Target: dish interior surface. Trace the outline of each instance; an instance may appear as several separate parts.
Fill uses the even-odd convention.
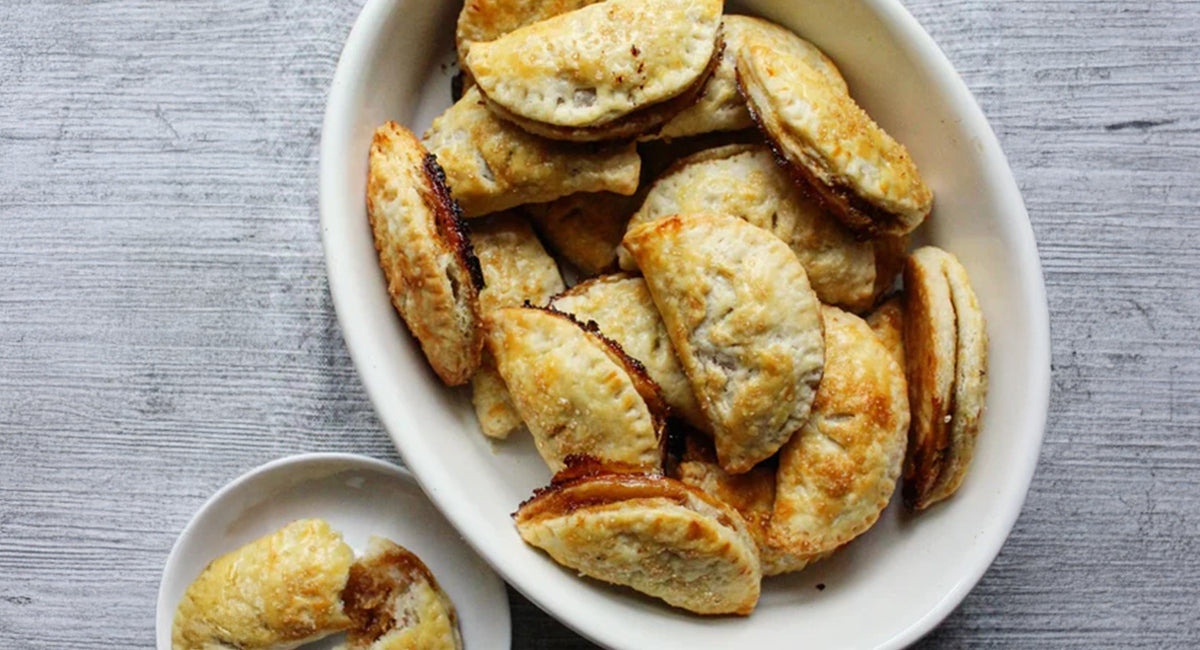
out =
[[[326,519],[359,555],[364,551],[371,535],[387,537],[414,552],[427,565],[456,606],[465,642],[473,647],[508,648],[511,634],[507,596],[503,584],[466,544],[457,541],[457,533],[431,505],[409,473],[383,461],[343,454],[315,454],[282,459],[261,467],[235,480],[206,503],[181,534],[167,563],[159,593],[157,616],[157,648],[170,650],[173,613],[186,588],[211,560],[272,532],[293,520],[316,517]],[[341,634],[304,647],[331,649],[344,638]]]
[[[427,493],[459,531],[503,576],[538,605],[588,637],[611,647],[687,646],[732,647],[802,639],[806,647],[900,647],[918,639],[954,609],[994,559],[1020,511],[1040,450],[1049,389],[1049,330],[1043,282],[1032,233],[1015,181],[983,114],[940,50],[904,9],[894,0],[759,1],[727,6],[727,12],[749,12],[781,23],[822,47],[841,68],[857,101],[888,131],[908,147],[936,197],[934,213],[918,237],[957,254],[970,273],[990,327],[991,387],[975,460],[961,491],[949,501],[917,516],[905,513],[897,497],[876,526],[830,559],[795,575],[764,580],[762,600],[750,618],[700,618],[631,593],[580,578],[520,541],[509,514],[551,477],[526,434],[495,445],[480,434],[466,390],[448,390],[438,381],[389,302],[365,214],[366,154],[374,127],[391,118],[421,133],[450,102],[454,23],[460,4],[405,0],[369,0],[350,36],[330,94],[321,152],[321,213],[331,288],[347,344],[384,425]]]

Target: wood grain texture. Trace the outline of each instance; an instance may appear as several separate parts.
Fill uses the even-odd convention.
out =
[[[317,226],[317,143],[326,90],[360,0],[5,1],[0,8],[0,317],[0,648],[151,648],[158,576],[174,538],[204,499],[234,476],[269,459],[299,451],[354,451],[397,461],[349,361],[330,303]],[[1043,458],[1023,514],[997,562],[965,602],[922,647],[1194,647],[1200,636],[1200,218],[1200,1],[908,0],[908,5],[948,54],[976,94],[1004,145],[1028,204],[1046,271],[1053,326],[1054,390]],[[514,648],[578,648],[585,643],[514,594]]]

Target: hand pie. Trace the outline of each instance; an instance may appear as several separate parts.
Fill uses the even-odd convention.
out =
[[[810,418],[780,453],[774,509],[769,528],[770,542],[799,556],[831,552],[872,527],[890,499],[902,468],[909,414],[904,373],[863,319],[831,306],[822,307],[825,331],[826,365]]]
[[[912,416],[904,484],[905,502],[919,511],[951,496],[961,484],[973,455],[987,390],[988,337],[982,313],[965,270],[953,255],[935,247],[923,247],[911,254],[904,270],[904,342]]]
[[[901,368],[906,368],[903,325],[904,321],[903,304],[903,296],[895,296],[886,301],[867,317],[867,323],[875,333]]]
[[[626,229],[626,225],[640,202],[640,195],[625,196],[608,192],[574,194],[549,203],[527,206],[531,219],[552,250],[587,277],[616,270],[617,249]]]
[[[456,45],[459,61],[465,61],[470,47],[474,42],[489,42],[525,26],[596,3],[601,0],[471,0],[465,3],[457,21],[456,32]]]
[[[513,515],[519,532],[524,541],[547,552],[557,563],[596,579],[629,587],[683,609],[700,614],[748,614],[755,608],[760,592],[761,570],[754,545],[738,513],[699,490],[661,476],[609,473],[559,481],[539,491]]]
[[[569,457],[587,457],[603,463],[616,463],[649,472],[661,471],[664,440],[663,429],[666,409],[657,387],[639,364],[624,354],[620,347],[602,336],[595,328],[586,328],[568,315],[545,308],[501,308],[487,317],[487,340],[499,371],[511,393],[514,405],[533,435],[539,453],[554,473],[564,468]]]
[[[551,300],[551,308],[573,315],[580,322],[595,322],[603,333],[644,366],[648,375],[660,386],[664,400],[673,410],[695,427],[704,430],[709,429],[686,376],[672,347],[665,327],[643,279],[622,274],[598,277],[582,283]]]
[[[523,27],[492,41],[472,44],[464,62],[494,112],[530,131],[558,139],[593,141],[635,136],[658,126],[694,101],[717,61],[723,0],[606,0]]]
[[[741,474],[776,452],[806,420],[825,364],[819,305],[803,267],[791,249],[770,233],[736,217],[704,214],[672,217],[641,225],[628,232],[623,243],[640,267],[707,421],[712,425],[717,455],[723,470]]]
[[[799,188],[786,171],[782,170],[767,147],[760,145],[730,145],[701,152],[680,160],[653,184],[641,206],[630,221],[629,229],[668,216],[706,213],[736,216],[770,232],[789,245],[804,266],[813,289],[822,302],[840,305],[852,310],[864,310],[870,307],[875,298],[876,264],[874,244],[860,240]],[[633,260],[625,252],[621,257],[622,269],[634,269]]]
[[[367,208],[381,267],[385,275],[393,304],[421,346],[431,366],[445,384],[453,386],[467,382],[479,366],[482,343],[479,316],[478,293],[483,285],[479,264],[437,161],[430,155],[412,133],[390,121],[376,130],[370,151],[367,196]]]
[[[695,103],[686,108],[663,125],[657,132],[645,137],[649,139],[685,137],[720,131],[735,131],[754,127],[754,123],[738,88],[736,74],[736,53],[742,28],[755,19],[744,16],[729,15],[724,18],[722,24],[722,35],[725,45],[722,49],[717,64]]]
[[[932,207],[932,194],[921,179],[908,151],[880,128],[850,97],[843,83],[834,80],[813,62],[826,60],[814,46],[793,35],[793,47],[781,49],[774,39],[759,39],[747,36],[736,54],[739,83],[756,123],[799,180],[805,182],[829,209],[850,228],[865,235],[909,233],[924,221]],[[811,52],[806,56],[798,55],[802,51]]]
[[[575,193],[608,191],[631,196],[638,188],[640,161],[633,144],[604,146],[567,144],[535,136],[494,116],[486,107],[477,86],[464,92],[463,97],[435,120],[423,140],[444,169],[455,198],[467,217],[476,217],[525,204],[546,202]]]
[[[344,611],[340,596],[347,583],[354,557],[351,548],[323,520],[310,519],[296,521],[271,534],[211,562],[187,589],[176,610],[173,626],[172,643],[174,650],[211,650],[222,649],[259,650],[288,650],[350,627],[352,622]]]
[[[372,536],[366,553],[350,569],[350,576],[343,594],[346,612],[354,624],[340,650],[460,650],[463,646],[455,608],[425,564],[415,554],[389,540]]]
[[[800,571],[821,557],[792,554],[773,545],[768,538],[768,526],[773,512],[776,488],[776,468],[763,463],[742,475],[730,475],[720,468],[709,449],[700,450],[694,437],[687,440],[688,449],[676,470],[677,478],[687,485],[698,488],[737,511],[741,515],[758,550],[763,576],[771,576]]]
[[[476,221],[472,230],[472,241],[482,269],[485,285],[479,296],[481,314],[486,315],[498,308],[525,304],[544,305],[565,287],[556,262],[546,252],[527,220],[514,213],[502,213]],[[472,398],[483,433],[494,438],[505,438],[522,423],[490,354],[485,351],[482,366],[472,379]]]

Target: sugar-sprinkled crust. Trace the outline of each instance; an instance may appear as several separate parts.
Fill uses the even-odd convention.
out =
[[[666,102],[694,86],[710,67],[717,52],[722,0],[608,0],[522,27],[491,42],[473,44],[464,62],[486,97],[508,112],[534,122],[569,128],[594,127],[615,121],[645,107]]]
[[[909,422],[909,412],[904,372],[863,319],[831,306],[822,307],[825,335],[826,365],[810,418],[780,453],[775,503],[768,531],[772,544],[801,556],[831,552],[869,529],[889,502],[901,472]]]
[[[546,202],[575,193],[607,191],[625,195],[636,193],[640,172],[640,159],[633,144],[599,146],[559,142],[536,136],[495,116],[487,107],[477,87],[471,87],[462,98],[436,119],[424,137],[424,142],[444,169],[454,196],[467,217],[476,217],[530,203]]]
[[[393,304],[417,340],[434,370],[446,385],[460,385],[469,380],[479,366],[482,342],[479,324],[478,291],[484,286],[481,271],[458,207],[449,194],[442,169],[411,132],[390,121],[377,129],[371,148],[367,192],[367,208],[381,267],[385,275]]]
[[[718,458],[725,471],[741,474],[776,452],[807,419],[825,361],[818,299],[810,287],[804,268],[788,246],[765,230],[733,216],[706,214],[670,217],[639,226],[626,234],[623,244],[642,271],[706,419],[712,426]]]
[[[700,614],[749,614],[756,605],[760,591],[761,571],[755,546],[738,513],[704,493],[678,481],[660,476],[600,473],[560,482],[540,491],[513,515],[519,532],[526,542],[547,552],[556,562],[596,579],[627,586],[673,605]]]

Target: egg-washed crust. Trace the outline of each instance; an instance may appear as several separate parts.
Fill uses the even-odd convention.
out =
[[[537,230],[555,253],[586,277],[616,270],[617,260],[617,249],[624,234],[630,217],[641,202],[641,192],[632,196],[625,196],[608,192],[574,194],[548,203],[527,206],[530,218]]]
[[[832,306],[821,307],[825,327],[826,365],[810,418],[780,452],[774,508],[769,528],[770,542],[797,555],[813,555],[833,551],[866,531],[874,524],[890,500],[902,469],[909,419],[909,410],[903,371],[863,319]]]
[[[696,84],[713,65],[718,46],[723,0],[607,0],[522,27],[490,42],[472,44],[464,62],[487,98],[512,114],[537,123],[573,129],[608,125],[638,110],[675,98]]]
[[[478,87],[471,87],[462,98],[436,119],[424,137],[424,142],[443,168],[455,198],[468,219],[530,203],[541,203],[579,192],[607,191],[630,196],[637,191],[640,174],[640,159],[633,144],[603,146],[558,142],[534,135],[493,115],[487,108]]]
[[[510,211],[493,215],[474,221],[472,237],[487,287],[479,294],[481,313],[485,315],[497,308],[522,305],[527,302],[542,306],[565,288],[557,263],[545,250],[529,223],[521,213]],[[481,367],[472,379],[472,399],[481,429],[487,437],[503,439],[523,424],[489,353],[485,350]]]
[[[789,247],[766,231],[735,217],[723,215],[673,216],[643,225],[628,232],[623,242],[642,271],[707,422],[711,423],[721,467],[731,473],[743,473],[775,453],[807,419],[825,361],[818,299],[810,287],[803,267]]]
[[[673,476],[687,485],[698,488],[737,511],[744,521],[757,547],[764,577],[800,571],[820,557],[795,555],[773,545],[768,538],[768,528],[775,500],[776,468],[768,463],[761,464],[744,474],[732,475],[721,469],[709,442],[693,435],[686,438],[686,450]]]
[[[354,556],[352,550],[324,520],[311,519],[292,522],[275,532],[212,561],[187,589],[177,607],[173,623],[172,647],[177,650],[271,650],[296,647],[350,627],[353,621],[344,612],[340,596],[348,581]]]
[[[533,435],[538,450],[553,473],[563,469],[568,456],[588,456],[607,462],[626,464],[650,472],[661,472],[665,441],[664,428],[669,411],[658,388],[640,363],[626,355],[619,345],[603,336],[593,323],[584,324],[554,309],[528,306],[517,308],[495,310],[487,319],[488,344],[516,408]]]
[[[366,554],[351,566],[349,579],[342,595],[346,613],[355,622],[340,650],[461,650],[463,645],[455,608],[429,569],[415,554],[387,539],[371,537]]]
[[[957,362],[957,321],[949,284],[945,272],[946,254],[930,246],[913,251],[904,268],[904,333],[907,379],[912,417],[904,476],[904,497],[906,505],[919,510],[929,507],[951,443],[950,431],[955,398],[954,387]]]
[[[639,361],[660,388],[664,399],[674,412],[702,431],[709,429],[686,376],[672,347],[665,327],[643,279],[627,274],[613,274],[587,280],[556,296],[549,302],[552,308],[569,314],[583,322],[594,322],[605,335],[618,343],[624,351]]]
[[[737,131],[755,126],[737,87],[735,57],[737,32],[743,16],[726,16],[722,23],[722,45],[714,61],[715,65],[694,103],[689,106],[666,122],[657,130],[644,135],[642,139],[679,138],[720,131]]]
[[[530,223],[522,214],[515,212],[504,212],[476,220],[472,224],[472,239],[486,285],[479,295],[481,313],[486,314],[498,308],[523,305],[526,301],[536,305],[544,305],[554,296],[564,290],[565,286],[557,263],[546,251]]]
[[[823,302],[840,305],[855,311],[867,310],[874,303],[877,262],[873,243],[861,241],[806,194],[776,162],[770,149],[763,145],[729,145],[696,153],[678,161],[653,183],[639,209],[630,220],[628,229],[668,216],[706,213],[725,214],[738,217],[768,231],[789,245],[804,266],[813,289]],[[621,268],[632,270],[635,266],[627,251],[619,251]]]
[[[446,385],[460,385],[468,381],[480,364],[482,341],[479,325],[478,293],[483,287],[482,273],[456,202],[451,198],[442,169],[411,132],[390,121],[377,129],[371,147],[367,191],[367,208],[380,263],[393,304],[416,339],[433,369]]]
[[[867,323],[902,369],[906,367],[904,344],[904,300],[902,295],[897,294],[884,301],[872,312],[866,318]]]
[[[946,426],[947,445],[936,480],[928,494],[917,502],[918,507],[931,505],[950,497],[961,485],[973,456],[985,402],[987,389],[988,337],[982,313],[966,272],[959,261],[952,254],[928,246],[928,252],[921,248],[922,258],[941,263],[955,319],[955,333],[954,378],[948,422]]]
[[[470,47],[474,42],[489,42],[525,26],[596,3],[602,0],[466,0],[458,18],[456,26],[456,47],[459,61],[465,61]]]
[[[738,83],[752,117],[783,162],[849,227],[864,236],[907,233],[919,226],[930,213],[933,198],[906,149],[883,130],[841,89],[804,59],[750,39],[737,52]]]
[[[526,542],[546,551],[556,562],[594,578],[631,588],[686,610],[705,615],[734,614],[747,615],[755,608],[760,592],[761,570],[754,542],[737,512],[702,491],[666,477],[623,473],[591,474],[558,482],[540,490],[513,515],[519,532]]]
[[[654,131],[682,112],[695,106],[708,88],[707,83],[718,66],[724,47],[724,41],[718,41],[717,54],[695,83],[673,98],[640,108],[616,120],[597,126],[565,127],[530,120],[493,101],[482,90],[489,109],[495,114],[527,131],[550,139],[577,142],[598,142],[630,140]]]

